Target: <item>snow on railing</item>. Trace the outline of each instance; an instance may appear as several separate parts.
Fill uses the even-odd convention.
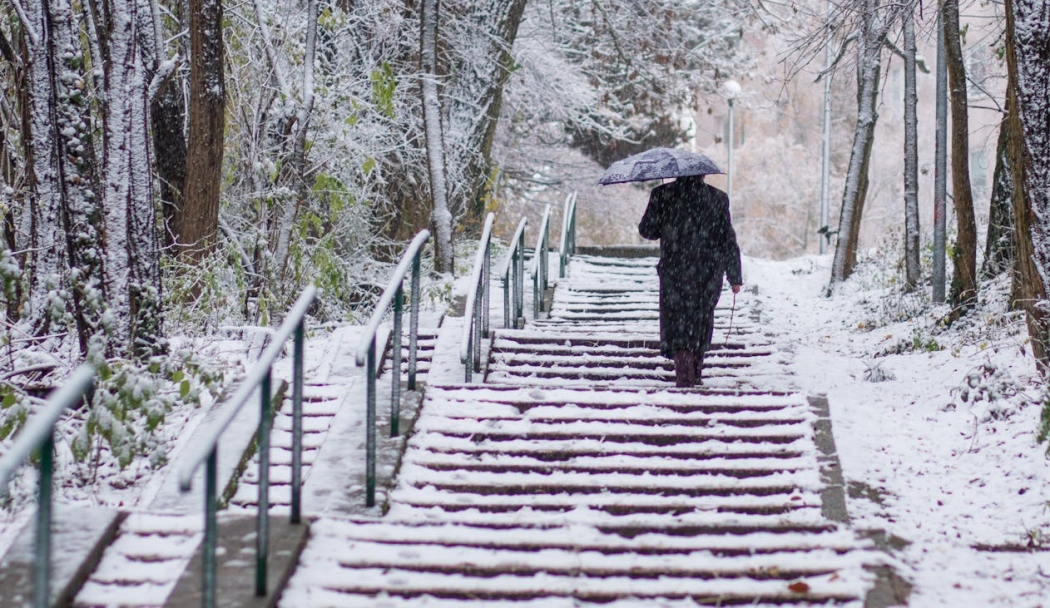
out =
[[[464,324],[461,344],[460,359],[465,365],[465,382],[471,382],[473,371],[480,371],[481,353],[481,339],[489,336],[489,287],[491,271],[491,232],[495,214],[489,213],[486,218],[473,265],[464,312]]]
[[[525,229],[527,225],[527,218],[523,217],[520,221],[512,239],[498,275],[502,280],[504,299],[504,328],[518,328],[520,323],[524,324],[524,283]]]
[[[559,251],[559,278],[564,278],[567,264],[570,256],[575,253],[576,245],[576,206],[577,194],[575,191],[567,196],[565,203],[563,217],[563,223],[561,237],[561,243]]]
[[[229,401],[234,405],[227,409],[223,417],[214,423],[200,442],[191,447],[180,468],[178,476],[181,492],[191,490],[193,477],[200,465],[205,464],[205,517],[202,568],[202,605],[206,608],[215,606],[217,585],[216,554],[218,536],[217,521],[218,498],[217,483],[218,444],[223,433],[252,394],[258,389],[260,393],[260,416],[257,434],[257,444],[259,459],[259,492],[257,510],[255,596],[265,596],[267,592],[267,569],[269,537],[269,466],[271,417],[272,366],[283,351],[289,338],[293,338],[293,434],[291,523],[298,524],[301,520],[301,481],[303,366],[303,348],[305,316],[317,293],[316,286],[310,285],[301,294],[274,335],[273,340],[244,378]]]
[[[392,355],[391,372],[392,380],[390,436],[399,435],[402,313],[404,296],[403,281],[411,268],[408,390],[415,390],[416,380],[419,305],[420,295],[420,262],[422,249],[430,236],[430,232],[424,229],[418,233],[406,250],[389,283],[382,295],[364,332],[356,358],[356,365],[366,365],[367,390],[366,409],[366,506],[375,506],[376,466],[376,335],[387,310],[393,305]]]
[[[39,450],[40,468],[36,530],[34,547],[35,555],[33,569],[33,608],[46,608],[50,605],[49,592],[50,584],[52,497],[54,466],[54,426],[64,411],[78,403],[91,391],[94,384],[95,369],[88,364],[82,364],[73,373],[63,386],[52,395],[41,410],[26,424],[9,449],[0,460],[0,493],[5,488],[13,475],[33,452]]]
[[[540,225],[537,243],[534,253],[534,263],[530,274],[533,280],[533,307],[534,319],[539,318],[539,312],[543,311],[543,305],[548,284],[549,228],[551,207],[548,203],[545,208]]]

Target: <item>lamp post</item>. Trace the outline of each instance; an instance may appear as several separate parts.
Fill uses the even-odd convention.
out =
[[[727,80],[723,85],[722,89],[723,95],[728,100],[728,123],[727,146],[727,195],[732,201],[733,175],[733,151],[735,135],[734,114],[734,101],[740,95],[741,89],[741,85],[737,82],[733,80]]]

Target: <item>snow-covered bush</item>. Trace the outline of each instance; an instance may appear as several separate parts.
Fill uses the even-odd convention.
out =
[[[211,363],[196,358],[190,351],[183,351],[170,356],[156,357],[145,363],[127,361],[107,362],[99,369],[98,378],[85,419],[71,444],[74,460],[87,466],[81,470],[81,478],[92,477],[104,458],[115,462],[119,469],[125,469],[136,457],[148,458],[151,468],[157,468],[166,462],[165,446],[154,433],[175,407],[198,407],[204,398],[211,404],[224,386],[225,373]]]
[[[990,359],[968,371],[959,385],[951,389],[952,400],[946,407],[953,410],[962,405],[967,405],[973,409],[981,422],[1004,419],[1014,414],[1018,409],[1035,402],[1025,391],[1023,387],[1004,366],[998,365]]]
[[[866,367],[862,377],[865,381],[875,383],[896,380],[895,374],[891,371],[882,367],[883,361],[871,360],[864,363]]]

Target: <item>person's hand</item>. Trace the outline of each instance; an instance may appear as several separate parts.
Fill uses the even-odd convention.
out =
[[[740,291],[742,286],[740,285],[731,285],[731,289],[734,294],[738,294]]]

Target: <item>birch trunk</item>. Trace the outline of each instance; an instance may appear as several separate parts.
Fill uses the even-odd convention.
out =
[[[976,302],[976,262],[977,234],[969,170],[968,110],[965,69],[961,45],[958,0],[945,0],[943,4],[945,52],[949,79],[949,93],[951,108],[951,156],[953,201],[957,223],[956,244],[952,258],[954,271],[948,300],[954,305],[968,308]]]
[[[1047,27],[1047,6],[1040,0],[1007,0],[1007,60],[1010,80],[1007,90],[1016,95],[1017,107],[1016,131],[1020,136],[1017,146],[1011,148],[1010,160],[1017,191],[1023,194],[1014,198],[1018,250],[1017,257],[1025,298],[1023,302],[1028,313],[1029,332],[1041,372],[1046,376],[1048,369],[1048,345],[1050,341],[1050,322],[1046,286],[1050,271],[1050,106],[1050,31]]]
[[[917,287],[921,279],[921,269],[919,257],[920,237],[918,198],[918,175],[917,122],[916,65],[915,60],[916,48],[913,7],[906,7],[903,14],[904,76],[905,80],[904,107],[905,130],[904,137],[904,149],[905,247],[905,289],[910,292]]]
[[[439,7],[439,0],[422,0],[420,8],[421,35],[420,54],[421,90],[425,137],[432,204],[431,221],[434,237],[435,259],[435,271],[450,274],[453,270],[453,261],[451,237],[452,217],[448,206],[444,140],[441,121],[441,107],[437,82],[438,74],[438,59],[437,50]]]

